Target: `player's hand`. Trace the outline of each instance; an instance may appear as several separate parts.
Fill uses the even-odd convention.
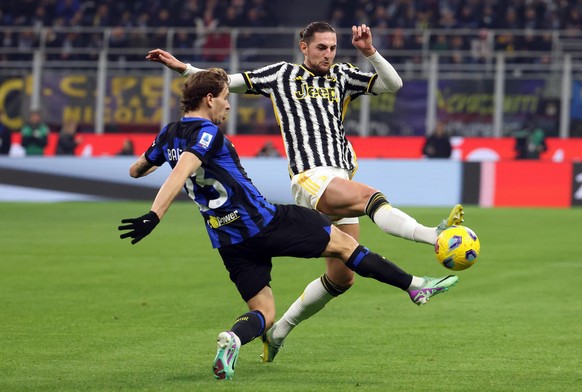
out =
[[[172,70],[177,72],[182,73],[186,70],[186,64],[176,59],[173,55],[168,52],[158,48],[157,49],[150,50],[146,56],[146,60],[160,63],[164,65]]]
[[[121,234],[119,238],[123,239],[128,237],[132,238],[131,244],[135,244],[146,236],[156,227],[160,220],[156,213],[152,211],[144,215],[137,218],[132,218],[124,219],[120,222],[127,225],[118,226],[118,230],[122,231],[125,230],[131,230]]]
[[[372,33],[370,28],[367,25],[363,24],[359,26],[352,26],[352,44],[359,50],[367,57],[375,53],[375,49],[372,45]]]

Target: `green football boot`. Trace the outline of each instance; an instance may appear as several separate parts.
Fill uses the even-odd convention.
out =
[[[263,347],[263,352],[260,357],[261,357],[262,362],[272,362],[279,351],[283,344],[282,343],[278,345],[274,343],[273,338],[273,333],[276,327],[275,323],[271,328],[262,335]]]
[[[449,275],[441,278],[424,277],[424,283],[421,288],[408,291],[411,300],[419,306],[425,304],[432,297],[438,294],[446,292],[452,287],[456,285],[459,279],[456,275]]]
[[[221,332],[217,338],[217,352],[213,366],[213,371],[216,378],[222,380],[231,380],[234,375],[235,365],[238,358],[240,343],[238,339],[234,333],[228,331],[226,332]]]
[[[453,208],[447,218],[442,220],[440,224],[438,225],[436,230],[438,235],[447,228],[452,226],[459,225],[464,222],[464,210],[462,204],[456,204]]]

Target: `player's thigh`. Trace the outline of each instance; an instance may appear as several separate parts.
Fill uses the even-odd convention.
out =
[[[329,218],[322,214],[309,208],[293,205],[278,205],[276,213],[270,224],[260,233],[245,241],[251,249],[253,248],[272,257],[279,257],[284,256],[304,258],[318,258],[322,256],[330,240],[329,228],[332,224]]]
[[[316,167],[293,176],[291,180],[291,190],[296,204],[302,206],[318,210],[317,206],[320,198],[325,191],[331,181],[336,178],[340,178],[349,180],[350,174],[347,170],[331,167]]]
[[[347,179],[336,177],[330,181],[325,190],[319,199],[317,207],[319,211],[329,214],[344,216],[359,216],[364,215],[366,206],[370,198],[377,190],[365,184]]]
[[[342,225],[337,225],[337,228],[343,232],[348,234],[349,235],[357,241],[359,241],[360,233],[360,228],[359,224],[340,224]]]
[[[256,248],[247,246],[246,242],[243,243],[227,246],[218,249],[224,265],[229,273],[230,279],[236,286],[243,300],[247,302],[261,292],[264,288],[269,286],[271,279],[271,273],[272,265],[270,256],[262,254],[256,251]]]

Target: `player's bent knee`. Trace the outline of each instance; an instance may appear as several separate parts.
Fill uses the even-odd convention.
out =
[[[355,276],[354,272],[347,267],[341,261],[337,259],[332,259],[336,262],[329,262],[332,261],[328,259],[328,264],[325,275],[321,279],[327,279],[331,286],[338,289],[342,293],[346,291],[354,285],[355,281]]]
[[[360,195],[360,201],[364,203],[365,204],[367,204],[371,197],[377,193],[379,193],[380,192],[376,189],[371,187],[366,187],[368,188],[363,189]]]
[[[349,257],[359,244],[353,237],[339,229],[335,226],[332,226],[330,240],[326,249],[326,255],[330,257],[335,257],[339,258],[343,260],[347,260],[346,255]]]
[[[336,279],[337,283],[337,286],[341,288],[344,292],[351,288],[354,284],[355,280],[353,273],[351,276],[345,276],[344,279]]]

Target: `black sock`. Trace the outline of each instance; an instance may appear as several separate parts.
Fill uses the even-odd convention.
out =
[[[352,254],[345,265],[361,276],[372,278],[384,283],[406,290],[410,285],[412,281],[412,275],[406,273],[396,265],[378,254],[372,252],[364,246],[359,245]]]
[[[231,331],[237,335],[241,342],[241,346],[251,341],[255,338],[263,334],[265,327],[265,317],[259,310],[248,312],[238,317],[231,329]]]

